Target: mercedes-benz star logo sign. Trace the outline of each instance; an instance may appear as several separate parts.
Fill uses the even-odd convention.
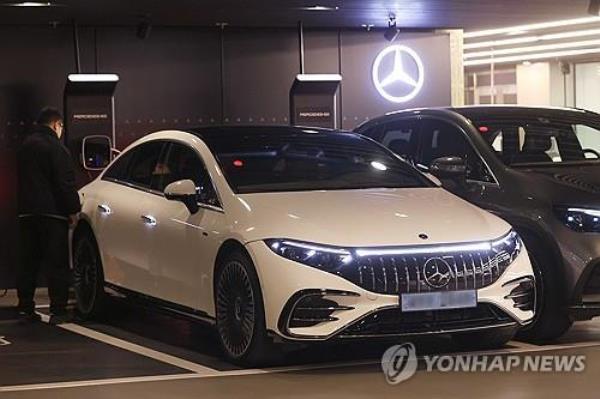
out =
[[[423,267],[423,273],[425,281],[430,287],[437,289],[443,288],[448,285],[451,279],[452,275],[452,271],[450,265],[442,258],[437,257],[428,259]]]
[[[422,61],[418,54],[412,49],[403,45],[393,45],[386,48],[379,53],[374,62],[372,70],[372,77],[374,85],[381,96],[391,102],[398,103],[405,103],[415,98],[422,89],[424,81],[424,69]]]

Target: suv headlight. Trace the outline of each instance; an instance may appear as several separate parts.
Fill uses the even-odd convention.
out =
[[[596,209],[572,207],[556,207],[555,212],[561,221],[570,229],[579,232],[587,232],[600,233],[600,209]]]
[[[283,239],[268,239],[264,241],[272,251],[281,256],[290,260],[327,271],[335,271],[340,267],[353,261],[352,251],[341,248],[331,247]]]

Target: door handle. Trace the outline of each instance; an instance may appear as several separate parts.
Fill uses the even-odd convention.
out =
[[[112,212],[111,208],[107,205],[103,204],[99,204],[98,207],[99,212],[106,215],[110,215]]]
[[[141,218],[144,223],[151,226],[155,226],[157,223],[157,219],[150,215],[141,215]]]

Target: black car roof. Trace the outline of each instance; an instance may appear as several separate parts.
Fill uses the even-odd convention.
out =
[[[598,116],[597,114],[589,111],[573,108],[545,107],[522,106],[502,105],[494,106],[477,106],[451,107],[446,109],[460,114],[470,119],[486,119],[491,117],[496,118],[511,118],[529,117],[533,116],[538,117],[558,118],[579,117],[590,115]]]

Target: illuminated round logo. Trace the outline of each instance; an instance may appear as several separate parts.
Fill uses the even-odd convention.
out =
[[[423,267],[423,274],[426,284],[433,288],[438,289],[443,288],[448,285],[452,277],[452,273],[450,265],[442,258],[437,257],[428,259]]]
[[[392,45],[381,51],[375,59],[372,70],[372,76],[373,82],[379,94],[390,102],[399,103],[405,103],[415,98],[422,89],[424,82],[424,69],[422,61],[418,54],[412,49],[403,45]]]

